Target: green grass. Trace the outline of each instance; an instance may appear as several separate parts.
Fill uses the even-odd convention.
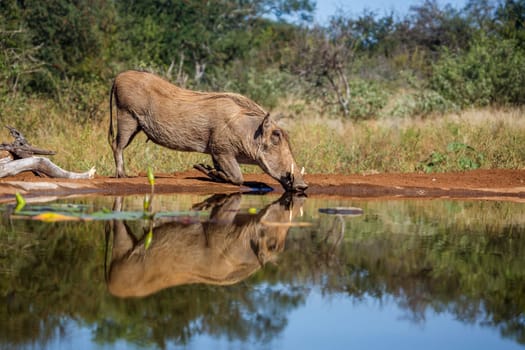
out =
[[[302,103],[295,101],[291,103],[282,103],[272,113],[286,116],[280,122],[289,130],[294,151],[298,164],[305,167],[307,173],[358,173],[468,170],[472,168],[523,168],[525,161],[525,109],[479,109],[423,118],[411,117],[385,116],[359,121],[344,120],[328,116],[321,116],[312,108],[298,108]],[[33,146],[58,151],[51,159],[58,165],[70,171],[85,171],[95,165],[99,175],[112,176],[115,170],[112,152],[107,142],[108,115],[107,110],[97,119],[78,123],[78,113],[73,109],[61,108],[52,101],[37,99],[2,103],[0,124],[13,126],[23,133]],[[125,152],[125,162],[128,175],[136,175],[150,167],[157,173],[188,170],[196,163],[212,163],[209,155],[171,151],[147,141],[143,134],[139,134]],[[0,142],[12,142],[8,130],[3,127],[0,131]],[[245,166],[243,172],[260,172],[259,167]]]

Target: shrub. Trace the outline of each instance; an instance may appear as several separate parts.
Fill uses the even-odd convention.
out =
[[[398,117],[425,116],[433,114],[438,114],[442,115],[448,112],[456,111],[458,108],[453,102],[443,97],[442,95],[435,91],[427,89],[423,89],[405,96],[397,102],[390,112],[391,116]]]
[[[377,116],[380,110],[386,105],[388,94],[385,90],[381,88],[381,84],[374,81],[358,79],[350,80],[350,93],[351,97],[349,105],[349,116],[355,119],[360,119],[373,117]]]
[[[446,152],[433,151],[428,158],[421,162],[415,170],[422,170],[426,172],[445,171],[449,169],[470,170],[480,168],[484,160],[484,155],[465,143],[455,141],[449,143],[447,146]]]
[[[447,51],[434,67],[434,71],[430,81],[430,86],[443,96],[463,107],[474,106],[486,106],[491,104],[508,105],[519,105],[525,103],[525,68],[525,50],[519,48],[516,42],[512,40],[502,40],[481,35],[475,40],[467,51],[459,54],[453,54]]]
[[[279,101],[286,93],[289,89],[291,79],[288,74],[272,68],[258,71],[254,68],[247,69],[239,65],[230,70],[226,70],[223,74],[218,74],[218,77],[214,83],[214,89],[222,91],[227,91],[236,92],[247,96],[265,108],[270,110],[276,107]]]

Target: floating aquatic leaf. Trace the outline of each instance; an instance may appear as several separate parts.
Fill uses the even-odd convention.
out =
[[[32,217],[32,219],[45,222],[49,222],[68,221],[79,221],[84,219],[77,216],[71,216],[58,213],[48,212],[46,212]]]
[[[59,204],[37,205],[28,205],[24,211],[43,212],[56,212],[77,213],[86,212],[91,206],[87,205],[75,204],[63,204],[57,203]]]
[[[124,211],[124,212],[101,210],[103,211],[96,212],[89,214],[84,215],[83,217],[94,220],[139,220],[143,218],[143,211]]]

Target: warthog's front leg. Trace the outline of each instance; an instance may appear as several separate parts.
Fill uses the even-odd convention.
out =
[[[217,156],[213,155],[213,160],[215,168],[208,165],[202,164],[194,165],[194,168],[200,171],[205,174],[213,180],[219,182],[227,182],[232,183],[236,185],[242,185],[243,181],[243,177],[241,172],[240,167],[236,160],[234,156],[224,155]]]

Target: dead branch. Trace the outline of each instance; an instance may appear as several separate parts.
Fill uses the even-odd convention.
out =
[[[28,157],[30,158],[19,159],[4,163],[0,162],[0,178],[2,177],[13,176],[25,171],[31,171],[41,173],[53,178],[82,179],[90,179],[94,177],[95,171],[95,167],[86,172],[82,173],[70,172],[59,167],[48,159],[43,157]]]
[[[0,150],[5,150],[9,152],[13,157],[13,159],[20,159],[30,157],[34,155],[53,155],[57,152],[36,148],[30,145],[21,132],[14,128],[9,126],[5,127],[9,129],[11,135],[15,140],[13,143],[9,144],[4,143],[0,144]]]

